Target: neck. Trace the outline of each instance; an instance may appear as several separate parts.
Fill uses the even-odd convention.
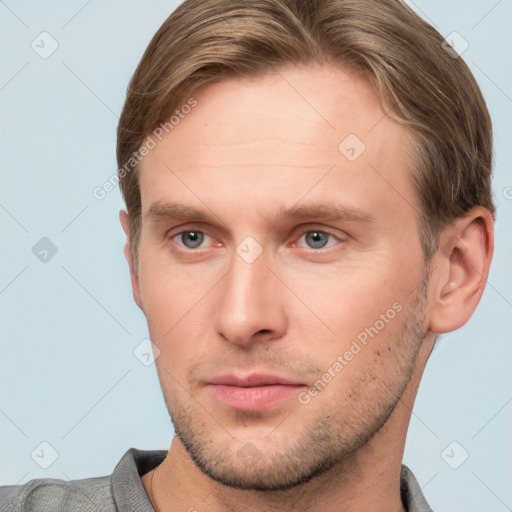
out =
[[[401,461],[396,459],[380,460],[376,465],[374,456],[371,468],[364,461],[364,455],[360,453],[336,467],[304,484],[292,489],[267,492],[229,488],[205,475],[196,467],[179,441],[175,437],[165,460],[157,469],[144,477],[153,489],[147,489],[153,506],[157,512],[198,511],[207,509],[212,512],[236,511],[267,512],[271,511],[288,512],[303,510],[314,512],[359,512],[363,510],[379,510],[385,512],[405,512],[400,496],[400,473]]]

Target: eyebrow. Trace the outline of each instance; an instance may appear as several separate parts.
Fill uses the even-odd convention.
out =
[[[350,221],[367,223],[375,220],[374,216],[368,212],[365,212],[359,209],[337,204],[330,204],[325,204],[306,206],[296,206],[289,209],[281,209],[278,215],[278,219],[291,220],[305,220],[317,218],[334,221]]]
[[[181,203],[173,202],[164,202],[158,201],[151,204],[151,205],[147,212],[146,217],[155,222],[161,222],[171,220],[183,220],[206,221],[210,220],[212,215],[210,215],[203,211]]]
[[[359,209],[342,205],[329,203],[330,204],[322,204],[298,206],[294,206],[288,209],[284,208],[279,209],[276,215],[275,223],[282,221],[295,221],[319,219],[333,221],[343,221],[369,223],[376,220],[375,216],[369,213]],[[151,204],[147,212],[146,217],[150,220],[156,222],[162,222],[174,220],[186,221],[205,222],[211,221],[212,217],[218,217],[215,213],[210,210],[210,212],[177,202],[164,202],[158,201]]]

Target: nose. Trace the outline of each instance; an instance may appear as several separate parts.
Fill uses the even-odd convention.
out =
[[[275,340],[283,337],[287,328],[284,299],[282,285],[270,270],[263,255],[251,263],[245,261],[235,253],[230,270],[225,276],[217,289],[218,306],[214,318],[214,327],[217,333],[230,343],[247,348],[256,342]]]

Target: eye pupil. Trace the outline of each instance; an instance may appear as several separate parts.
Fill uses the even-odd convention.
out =
[[[329,234],[325,233],[316,231],[311,231],[306,234],[306,240],[309,246],[316,249],[323,248],[327,243]]]
[[[189,248],[196,248],[201,245],[204,238],[204,234],[200,232],[188,231],[181,234],[181,240],[184,245]]]

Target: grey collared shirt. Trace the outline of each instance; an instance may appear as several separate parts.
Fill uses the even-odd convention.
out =
[[[141,481],[141,476],[160,464],[166,456],[166,451],[145,451],[131,448],[124,455],[110,476],[67,481],[55,479],[36,479],[19,486],[0,486],[0,512],[154,512]],[[401,475],[401,495],[404,506],[408,512],[432,512],[411,470],[402,464]]]

